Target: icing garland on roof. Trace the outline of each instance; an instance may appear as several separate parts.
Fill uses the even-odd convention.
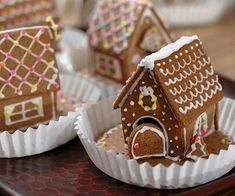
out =
[[[205,71],[205,75],[204,75],[200,72],[199,74],[201,78],[199,80],[198,76],[194,76],[194,77],[197,82],[201,82],[204,80],[202,79],[207,79],[208,77],[213,75],[214,73],[213,67],[211,66],[210,65],[210,70],[206,69]],[[179,77],[175,77],[174,79],[167,79],[169,80],[163,83],[167,86],[169,86],[173,84],[177,84],[175,83],[180,82],[184,79],[188,78],[188,76],[187,75],[183,75],[181,72],[179,75]]]
[[[210,88],[211,87],[218,84],[219,80],[218,82],[218,77],[217,75],[216,80],[212,79],[211,82],[207,81],[206,82],[206,86],[201,85],[203,84],[200,85],[201,89],[202,90],[198,90],[198,88],[193,89],[197,92],[194,94],[191,90],[190,92],[190,96],[192,97],[190,97],[185,94],[184,93],[183,97],[181,96],[177,99],[175,99],[175,103],[176,102],[179,104],[187,103],[189,101],[193,101],[193,99],[197,97],[199,94],[203,94],[203,92],[208,91]]]
[[[198,100],[195,101],[195,103],[192,103],[192,102],[188,105],[190,106],[186,106],[184,109],[181,107],[180,106],[179,111],[184,114],[186,114],[189,110],[194,109],[198,109],[198,107],[202,107],[204,103],[208,101],[210,99],[215,95],[216,95],[217,92],[222,90],[222,86],[218,83],[218,84],[213,91],[213,89],[212,88],[210,95],[206,92],[205,95],[204,93],[205,99],[202,95],[198,96],[200,97],[200,101]]]

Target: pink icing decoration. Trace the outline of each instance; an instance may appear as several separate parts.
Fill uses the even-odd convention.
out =
[[[18,95],[22,95],[22,93],[21,89],[17,88],[16,87],[15,93]]]
[[[8,33],[4,33],[3,38],[8,39],[9,38],[9,34]]]
[[[37,61],[41,61],[42,57],[38,55],[37,58],[36,56]]]
[[[40,30],[40,33],[44,34],[43,33],[45,32],[45,28],[40,28],[39,32]]]
[[[10,82],[10,80],[5,80],[5,84],[9,84]]]
[[[11,55],[11,53],[9,51],[7,54],[6,52],[6,56],[8,59]]]
[[[12,77],[16,76],[16,70],[12,70],[11,72],[11,76],[14,76]]]
[[[26,31],[22,30],[20,33],[22,36],[26,34]]]
[[[59,88],[59,84],[56,82],[52,85],[57,89]]]
[[[41,80],[44,80],[45,78],[45,74],[41,74],[40,77]]]
[[[49,49],[50,45],[49,43],[47,44],[45,44],[44,47],[46,50]]]
[[[22,80],[23,83],[27,81],[27,77],[23,77]]]

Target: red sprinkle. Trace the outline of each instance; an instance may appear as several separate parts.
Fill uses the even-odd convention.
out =
[[[134,145],[135,150],[136,149],[140,149],[140,145],[141,144],[137,143],[135,144]]]

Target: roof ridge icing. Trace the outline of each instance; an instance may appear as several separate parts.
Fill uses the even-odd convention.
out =
[[[154,62],[158,60],[161,60],[168,57],[173,53],[176,52],[185,45],[189,44],[196,40],[200,40],[199,39],[197,35],[192,35],[194,36],[184,36],[179,39],[173,43],[167,45],[158,51],[147,56],[143,59],[141,61],[138,65],[140,67],[144,67],[149,69],[152,70],[154,69]]]

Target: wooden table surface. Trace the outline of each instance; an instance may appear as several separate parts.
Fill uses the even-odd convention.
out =
[[[179,37],[183,35],[191,35],[196,34],[202,40],[207,53],[211,58],[212,63],[218,73],[232,80],[235,80],[235,9],[223,17],[224,18],[218,22],[210,25],[199,27],[192,27],[177,29],[172,29],[176,32],[176,36]]]

